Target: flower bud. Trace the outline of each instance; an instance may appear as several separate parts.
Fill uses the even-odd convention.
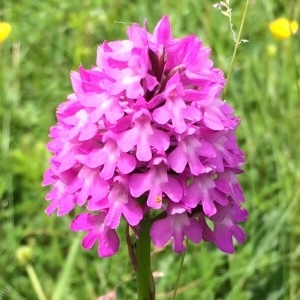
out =
[[[17,250],[15,256],[18,263],[23,266],[29,263],[33,255],[32,247],[25,245],[27,246],[20,246]]]

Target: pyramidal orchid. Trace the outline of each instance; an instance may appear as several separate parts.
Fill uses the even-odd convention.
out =
[[[45,173],[43,184],[53,186],[46,198],[49,204],[46,210],[48,214],[55,212],[61,217],[79,206],[83,209],[70,224],[71,231],[86,231],[82,244],[88,250],[97,242],[99,256],[106,257],[116,254],[119,247],[119,239],[116,230],[123,219],[139,239],[142,225],[148,222],[149,234],[154,246],[163,247],[171,240],[175,252],[179,253],[185,250],[185,238],[197,243],[202,241],[213,242],[222,252],[234,253],[234,239],[239,243],[245,242],[245,234],[238,224],[247,220],[247,211],[240,206],[245,199],[237,177],[244,162],[244,156],[237,143],[235,132],[241,120],[233,114],[233,109],[221,97],[225,82],[223,74],[210,59],[210,48],[203,46],[202,41],[192,35],[180,39],[173,38],[168,17],[164,15],[151,34],[146,30],[146,21],[143,27],[134,24],[127,29],[128,40],[105,42],[98,47],[96,65],[90,69],[85,69],[81,66],[78,71],[70,73],[74,92],[57,108],[57,124],[51,128],[48,149],[53,153],[49,168]]]

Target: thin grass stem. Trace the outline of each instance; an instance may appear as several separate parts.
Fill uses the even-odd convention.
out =
[[[176,298],[177,293],[180,279],[182,270],[183,269],[183,265],[186,253],[185,251],[181,256],[180,264],[179,265],[179,269],[177,277],[175,286],[173,294],[172,300],[175,300]],[[188,241],[188,239],[186,242],[187,245]]]
[[[240,45],[241,41],[241,37],[242,31],[246,17],[247,12],[249,4],[249,0],[246,0],[246,2],[242,18],[238,33],[237,37],[235,40],[235,45],[232,57],[230,63],[227,75],[227,83],[224,89],[223,95],[225,95],[227,91],[228,86],[234,63],[235,60],[238,47]]]

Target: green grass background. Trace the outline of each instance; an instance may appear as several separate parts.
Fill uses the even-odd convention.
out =
[[[71,91],[69,72],[80,64],[88,68],[95,63],[96,47],[104,40],[124,39],[127,25],[136,22],[142,24],[147,17],[150,31],[163,14],[169,14],[175,36],[179,37],[192,33],[197,34],[206,44],[212,46],[212,56],[216,66],[227,72],[234,47],[228,19],[212,6],[215,2],[208,0],[162,0],[158,1],[102,0],[47,1],[25,0],[2,0],[0,4],[0,21],[11,22],[12,34],[0,47],[0,140],[1,144],[0,175],[0,299],[37,299],[36,293],[26,271],[26,267],[18,263],[15,257],[16,251],[25,245],[29,246],[33,255],[30,263],[38,277],[47,299],[59,300],[94,299],[114,288],[117,292],[117,299],[135,299],[135,282],[124,242],[117,255],[109,259],[97,258],[96,249],[86,252],[78,244],[79,235],[68,230],[71,215],[58,218],[54,215],[49,217],[44,214],[46,204],[44,197],[47,190],[40,185],[43,173],[48,164],[49,155],[45,150],[49,127],[55,123],[55,109]],[[275,41],[268,29],[268,23],[276,17],[293,15],[299,21],[300,7],[287,0],[250,0],[242,37],[250,42],[239,46],[226,97],[243,121],[238,131],[240,145],[248,157],[244,174],[240,176],[247,200],[246,207],[250,214],[249,220],[244,226],[247,233],[247,240],[244,245],[238,246],[235,255],[223,255],[210,244],[189,245],[180,278],[177,299],[234,299],[300,300],[300,197],[299,193],[300,181],[300,38],[299,34],[285,41]],[[168,247],[164,251],[153,253],[153,270],[165,274],[156,281],[157,299],[170,299],[176,282],[181,256],[174,254]],[[231,1],[233,29],[238,30],[246,1]],[[270,44],[277,48],[277,53],[271,57],[267,51]]]

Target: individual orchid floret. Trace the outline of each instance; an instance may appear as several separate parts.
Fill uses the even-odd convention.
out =
[[[88,213],[83,213],[78,215],[71,223],[70,228],[74,231],[87,231],[87,233],[83,239],[82,242],[83,247],[87,249],[91,249],[95,243],[95,242],[99,242],[98,248],[98,252],[99,256],[104,257],[112,256],[118,251],[119,245],[119,239],[114,229],[111,229],[104,224],[105,212],[100,211],[99,213],[95,215]]]
[[[110,191],[108,195],[97,201],[94,201],[94,199],[90,200],[87,206],[88,210],[93,211],[104,210],[108,211],[104,220],[105,225],[113,229],[117,228],[120,223],[122,215],[130,226],[136,226],[142,220],[143,216],[143,211],[140,205],[135,198],[133,198],[129,192],[128,183],[128,177],[122,176],[117,176],[115,178]]]
[[[92,139],[97,133],[98,129],[96,124],[92,123],[89,122],[89,114],[86,110],[82,109],[77,112],[74,116],[71,116],[64,118],[64,122],[69,125],[70,125],[70,129],[68,134],[66,138],[67,140],[71,140],[78,136],[78,140],[80,141],[84,141]]]
[[[192,208],[194,208],[201,203],[205,215],[209,217],[213,215],[217,212],[216,205],[215,203],[218,203],[223,206],[228,205],[228,199],[226,194],[221,192],[216,189],[216,184],[209,174],[203,174],[203,175],[195,178],[190,185],[186,188],[186,193],[182,200],[183,203]]]
[[[115,141],[109,138],[103,147],[104,148],[94,149],[86,156],[86,165],[90,168],[95,168],[103,166],[99,174],[103,179],[108,180],[112,178],[115,174],[116,168],[123,174],[127,174],[133,171],[136,165],[136,161],[135,157],[127,153],[122,152]]]
[[[73,210],[76,205],[77,199],[75,194],[70,194],[66,192],[67,185],[62,182],[63,181],[58,180],[53,184],[53,188],[52,189],[46,196],[46,200],[51,202],[48,206],[45,211],[48,215],[52,214],[55,210],[57,210],[57,214],[58,216],[62,216],[69,213],[69,212]]]
[[[129,188],[131,193],[134,197],[139,197],[148,192],[147,200],[147,204],[149,208],[157,209],[161,208],[164,196],[165,194],[170,201],[177,202],[181,200],[183,194],[183,190],[180,183],[177,178],[167,173],[167,168],[164,164],[156,165],[152,166],[147,173],[139,174],[132,174],[129,184]]]
[[[184,239],[186,237],[195,243],[199,243],[202,238],[202,230],[200,225],[193,217],[189,217],[185,209],[177,205],[171,205],[168,209],[168,214],[165,218],[155,221],[152,226],[150,231],[150,235],[154,245],[158,247],[162,247],[166,245],[168,241],[173,240],[173,248],[175,252],[179,253],[183,252],[187,248],[184,244]]]
[[[230,171],[227,171],[223,173],[219,173],[215,181],[217,189],[228,195],[239,204],[240,202],[244,202],[245,200],[243,193],[242,188],[234,172]]]
[[[182,83],[180,81],[180,76],[177,71],[170,79],[167,84],[165,90],[164,94],[161,96],[166,99],[164,105],[154,110],[153,115],[154,120],[159,124],[167,124],[171,119],[171,127],[175,132],[180,134],[186,131],[188,126],[186,120],[190,120],[190,123],[200,121],[201,117],[201,111],[196,107],[187,105],[183,98],[185,93]]]
[[[94,200],[99,200],[105,197],[109,190],[109,183],[99,176],[99,169],[91,169],[85,166],[83,166],[74,179],[68,186],[68,193],[77,193],[77,205],[81,206],[86,203],[87,200],[91,198]]]
[[[167,134],[163,131],[156,128],[151,124],[151,119],[150,114],[146,111],[143,110],[136,113],[133,118],[133,122],[134,126],[132,128],[121,133],[117,141],[118,145],[123,152],[128,152],[136,147],[136,156],[138,160],[148,162],[152,157],[152,150],[153,148],[159,151],[166,151],[169,146],[169,138]]]
[[[207,172],[211,170],[206,168],[204,164],[204,157],[212,157],[216,156],[215,148],[203,139],[198,139],[195,135],[190,135],[179,141],[177,147],[169,154],[168,159],[170,166],[174,171],[178,173],[182,173],[188,165],[190,170],[193,175],[199,175]]]
[[[248,215],[247,211],[240,207],[234,202],[229,205],[225,207],[223,206],[218,206],[217,213],[209,218],[214,224],[213,236],[214,234],[214,242],[219,249],[224,252],[229,253],[234,253],[233,236],[238,243],[243,243],[246,237],[244,232],[241,228],[236,225],[240,222],[246,222]]]

